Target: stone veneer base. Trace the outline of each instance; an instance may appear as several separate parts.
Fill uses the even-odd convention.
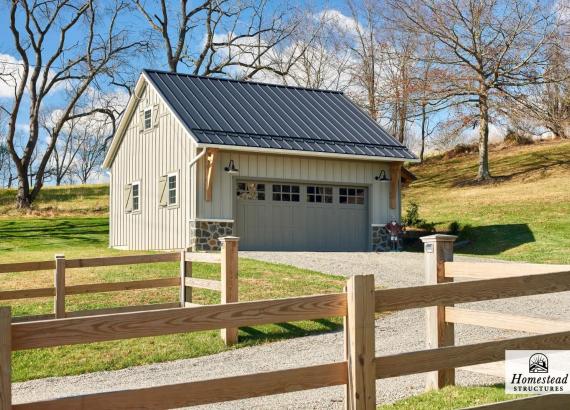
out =
[[[372,234],[372,238],[371,242],[372,246],[372,251],[379,252],[384,252],[392,250],[390,238],[390,235],[387,229],[383,226],[377,225],[373,225],[371,228]]]
[[[202,220],[198,221],[190,221],[190,230],[191,240],[190,247],[192,251],[207,251],[212,252],[221,250],[221,245],[219,238],[227,236],[232,236],[233,232],[233,222],[206,221]]]

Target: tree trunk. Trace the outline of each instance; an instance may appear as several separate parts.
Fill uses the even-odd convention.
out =
[[[18,176],[18,190],[16,200],[16,205],[18,209],[30,209],[32,201],[29,182],[27,176]]]
[[[406,118],[407,114],[405,110],[405,102],[402,101],[400,108],[398,112],[399,118],[398,123],[399,121],[398,136],[398,141],[402,144],[404,144],[405,140],[405,138]]]
[[[492,178],[489,169],[488,147],[489,129],[489,118],[488,97],[486,91],[479,96],[479,108],[480,112],[479,127],[479,166],[477,178],[478,181],[488,180]]]
[[[421,144],[420,157],[420,161],[423,162],[424,160],[425,147],[426,131],[426,122],[427,118],[426,111],[426,105],[422,103],[422,110],[421,131]]]

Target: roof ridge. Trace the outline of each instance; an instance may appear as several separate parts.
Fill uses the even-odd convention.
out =
[[[255,85],[263,86],[276,87],[290,89],[294,89],[317,92],[330,93],[344,95],[343,91],[322,89],[307,87],[288,85],[281,84],[269,83],[258,81],[241,80],[229,78],[217,77],[200,75],[185,73],[176,72],[172,72],[164,70],[150,69],[144,68],[146,69],[141,70],[146,73],[153,73],[171,75],[175,75],[194,78],[206,80],[216,80]]]

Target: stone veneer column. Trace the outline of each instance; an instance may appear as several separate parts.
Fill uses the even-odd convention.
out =
[[[372,247],[372,251],[377,252],[382,252],[391,251],[390,235],[388,231],[385,227],[385,225],[372,225],[371,228],[372,236],[371,241]]]
[[[220,221],[196,220],[190,222],[190,231],[191,239],[190,248],[194,251],[205,251],[212,252],[221,250],[221,244],[219,238],[227,236],[232,236],[233,232],[233,221]]]

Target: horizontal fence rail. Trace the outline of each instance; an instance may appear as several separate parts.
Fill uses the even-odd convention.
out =
[[[185,277],[185,286],[190,287],[195,287],[217,291],[221,291],[221,281],[203,279],[190,277]]]
[[[55,296],[55,290],[54,286],[49,288],[42,288],[28,289],[16,290],[0,291],[0,301],[5,300],[10,300],[27,299],[34,298]]]
[[[102,267],[107,266],[126,265],[143,264],[163,262],[175,262],[179,260],[179,252],[172,252],[170,253],[144,255],[133,255],[106,257],[71,259],[66,259],[66,268]],[[12,273],[55,269],[56,265],[55,260],[47,261],[24,262],[0,264],[0,273]]]
[[[533,275],[556,272],[568,271],[570,269],[569,265],[524,264],[518,263],[499,263],[465,262],[445,262],[445,277],[452,278],[495,279],[493,278],[520,276]]]
[[[78,318],[66,318],[55,321],[45,321],[17,323],[12,326],[12,338],[13,350],[18,350],[105,341],[197,331],[304,320],[310,320],[336,316],[344,316],[346,312],[346,294],[329,294],[288,299],[235,303],[224,305],[212,305],[188,308],[180,308],[142,312],[126,313]]]
[[[456,323],[465,324],[488,327],[500,329],[542,334],[555,332],[570,331],[570,322],[515,315],[466,309],[451,307],[445,307],[445,321],[449,323]]]
[[[377,290],[375,308],[377,312],[391,311],[459,303],[463,303],[497,299],[569,291],[570,287],[570,269],[568,271],[522,276],[462,282],[446,283],[413,287]]]
[[[138,312],[143,311],[176,308],[180,306],[179,302],[171,302],[167,303],[157,303],[142,305],[123,306],[111,308],[103,308],[88,310],[66,312],[66,317],[70,318],[77,317],[82,317],[96,315],[103,315],[117,313]],[[45,315],[23,316],[14,317],[11,323],[17,323],[55,319],[55,314],[47,314]]]
[[[443,369],[447,369],[503,360],[505,355],[505,350],[559,349],[570,349],[570,331],[541,335],[524,337],[457,346],[453,346],[403,353],[376,358],[376,378],[379,379],[395,377]]]
[[[172,277],[174,278],[166,278],[152,279],[132,281],[91,284],[67,286],[65,288],[65,293],[70,295],[111,292],[118,291],[133,290],[157,288],[179,286],[180,282],[179,278]]]
[[[171,287],[180,285],[180,278],[160,278],[158,279],[153,279],[133,281],[86,284],[65,286],[65,294],[70,295],[98,293],[132,290]],[[12,300],[33,298],[55,296],[56,292],[56,288],[39,288],[35,289],[13,290],[0,292],[0,300]]]
[[[14,405],[13,410],[72,410],[81,409],[85,410],[122,409],[163,409],[176,408],[256,397],[347,384],[347,367],[346,362],[341,362],[313,366],[208,380],[132,390],[87,395],[25,404]]]

